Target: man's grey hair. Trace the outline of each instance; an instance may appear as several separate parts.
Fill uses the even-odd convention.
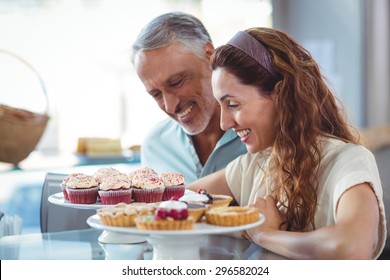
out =
[[[142,29],[135,41],[132,47],[132,55],[131,60],[133,64],[135,57],[139,51],[158,49],[169,45],[176,41],[181,43],[185,49],[194,53],[200,58],[204,58],[204,45],[208,42],[212,44],[212,41],[208,32],[200,20],[193,16],[192,15],[180,12],[172,12],[163,14],[155,18]]]

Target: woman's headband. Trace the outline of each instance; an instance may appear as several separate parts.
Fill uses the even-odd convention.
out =
[[[231,45],[239,49],[256,61],[268,72],[274,77],[277,78],[276,72],[273,66],[271,56],[267,49],[256,39],[249,34],[240,30],[227,44]]]

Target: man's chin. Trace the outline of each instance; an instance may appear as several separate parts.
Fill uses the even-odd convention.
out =
[[[186,134],[192,136],[202,133],[206,128],[208,126],[201,126],[203,127],[197,126],[198,127],[186,125],[179,122],[180,125]]]
[[[189,128],[182,125],[181,126],[182,128],[187,135],[193,136],[199,134],[204,131],[204,129],[200,130],[201,129],[189,129]]]

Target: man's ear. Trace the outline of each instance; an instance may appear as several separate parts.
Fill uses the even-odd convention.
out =
[[[204,46],[205,54],[206,57],[209,61],[211,57],[211,54],[212,56],[214,50],[214,46],[209,42],[206,42]]]

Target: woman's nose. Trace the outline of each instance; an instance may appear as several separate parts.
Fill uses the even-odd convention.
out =
[[[222,130],[226,131],[234,127],[235,126],[235,122],[231,115],[228,113],[223,109],[221,109],[221,111],[220,126]]]

